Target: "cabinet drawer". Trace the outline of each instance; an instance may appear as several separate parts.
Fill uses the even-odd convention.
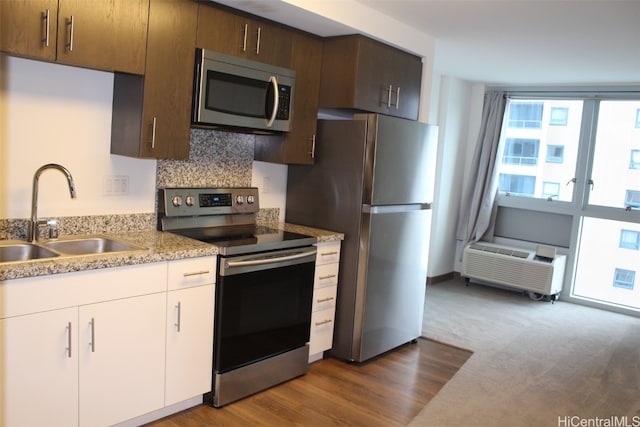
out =
[[[317,265],[316,268],[315,273],[314,288],[320,288],[328,286],[333,286],[337,284],[338,280],[338,275],[339,263],[332,263],[334,264]]]
[[[335,309],[331,309],[323,310],[312,313],[311,323],[309,355],[310,353],[312,355],[329,349],[332,347],[334,323]]]
[[[331,286],[318,289],[314,290],[313,299],[312,312],[314,312],[333,308],[335,305],[337,290],[337,286]]]
[[[178,260],[169,262],[168,269],[168,289],[173,290],[215,283],[216,265],[216,257],[200,257],[196,258]]]
[[[318,244],[317,245],[316,265],[331,263],[335,263],[339,262],[340,252],[340,241],[330,242]]]

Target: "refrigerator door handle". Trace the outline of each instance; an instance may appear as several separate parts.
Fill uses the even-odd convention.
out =
[[[362,213],[369,214],[378,214],[391,213],[412,211],[427,210],[431,209],[431,203],[422,203],[420,204],[397,205],[379,206],[375,206],[364,204],[362,208]]]

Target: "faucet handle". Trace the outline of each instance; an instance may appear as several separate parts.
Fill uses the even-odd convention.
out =
[[[48,226],[49,234],[49,239],[57,239],[59,235],[58,228],[58,221],[55,219],[50,219],[46,221],[46,225]]]

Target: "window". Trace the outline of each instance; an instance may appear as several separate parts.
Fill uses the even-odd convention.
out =
[[[631,150],[630,163],[630,169],[640,169],[640,150],[634,149]]]
[[[640,128],[640,109],[637,109],[636,114],[635,126],[636,128]]]
[[[615,270],[613,286],[616,287],[631,290],[634,288],[635,272],[631,270],[628,270],[617,268]]]
[[[622,229],[620,233],[620,240],[619,247],[625,249],[640,250],[640,231],[626,230]]]
[[[542,195],[543,198],[547,198],[548,200],[557,199],[559,195],[560,191],[560,183],[552,182],[544,182],[543,184]]]
[[[508,174],[500,174],[499,179],[499,191],[507,193],[527,196],[531,196],[534,194],[535,186],[535,176],[514,175]]]
[[[511,165],[530,165],[534,166],[537,165],[539,145],[540,140],[534,139],[512,138],[507,138],[503,158],[503,163]]]
[[[626,207],[640,208],[640,191],[632,190],[626,190],[625,204],[625,208]]]
[[[512,128],[526,128],[528,129],[533,128],[537,129],[541,128],[542,123],[543,103],[541,102],[511,102],[509,107],[508,120],[508,126]]]
[[[563,163],[564,157],[564,145],[548,145],[547,148],[546,163]]]
[[[550,120],[549,124],[556,126],[566,126],[568,121],[568,114],[569,110],[568,107],[552,107],[550,111]]]

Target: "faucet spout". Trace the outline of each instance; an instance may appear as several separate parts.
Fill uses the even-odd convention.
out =
[[[33,179],[32,194],[31,215],[27,237],[28,241],[35,242],[38,240],[38,223],[37,214],[39,176],[47,169],[55,169],[64,174],[67,180],[69,189],[70,197],[72,198],[76,198],[76,192],[74,180],[70,172],[62,165],[52,163],[50,164],[46,164],[37,169],[34,175]]]

